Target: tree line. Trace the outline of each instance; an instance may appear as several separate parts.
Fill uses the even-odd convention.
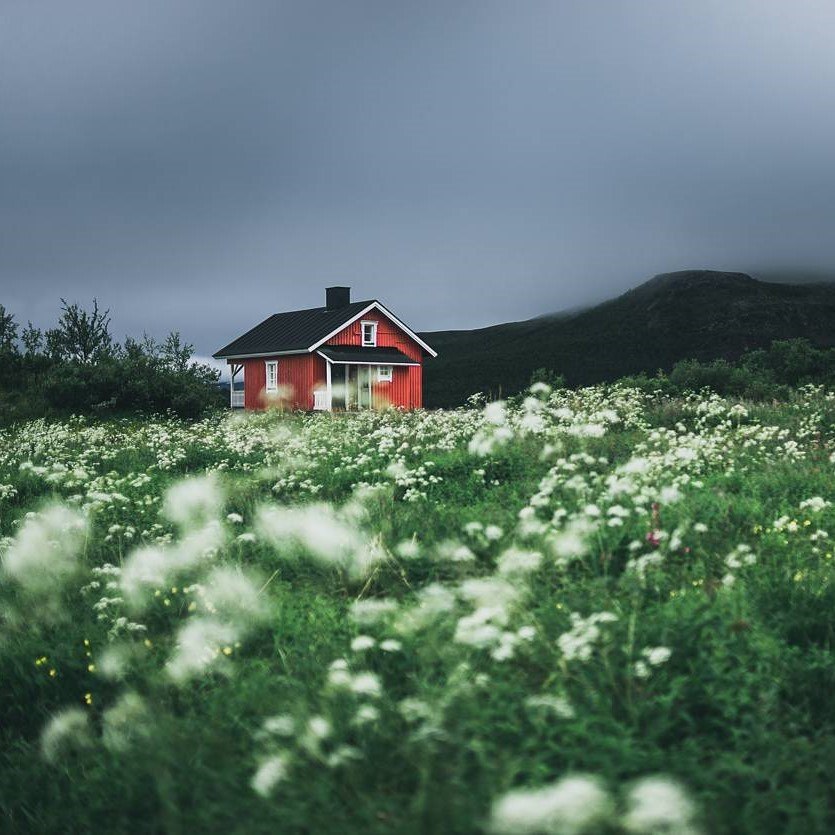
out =
[[[773,340],[769,347],[749,350],[735,360],[719,359],[708,361],[685,359],[678,362],[667,372],[659,369],[655,374],[641,373],[620,378],[620,382],[650,392],[659,391],[668,396],[678,396],[707,389],[721,395],[753,400],[787,400],[795,389],[808,384],[821,385],[835,391],[835,348],[819,347],[802,338],[786,340]],[[532,373],[529,383],[544,382],[554,388],[562,388],[566,385],[564,376],[553,369],[541,366]]]
[[[91,310],[61,298],[61,311],[56,327],[41,330],[29,322],[22,328],[13,314],[0,303],[0,422],[71,413],[157,413],[171,411],[184,417],[195,417],[224,401],[218,389],[219,371],[193,360],[195,348],[174,331],[160,342],[145,334],[140,340],[128,337],[121,344],[114,339],[110,329],[110,313],[94,299]]]

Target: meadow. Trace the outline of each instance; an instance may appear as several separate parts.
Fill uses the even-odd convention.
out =
[[[834,656],[835,394],[808,385],[780,404],[741,402],[704,392],[677,398],[616,384],[568,391],[536,383],[524,397],[436,412],[293,415],[220,413],[194,423],[173,418],[45,421],[18,423],[0,436],[0,830],[7,832],[556,833],[819,833],[835,831],[835,661]]]

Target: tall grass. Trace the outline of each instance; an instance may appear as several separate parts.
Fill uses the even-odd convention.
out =
[[[835,825],[835,794],[829,765],[835,758],[833,511],[835,396],[809,387],[791,405],[755,406],[704,394],[671,399],[618,386],[556,392],[539,383],[524,401],[433,413],[294,416],[217,416],[192,424],[171,419],[24,423],[0,439],[0,612],[0,822],[9,832],[705,832],[830,832]]]

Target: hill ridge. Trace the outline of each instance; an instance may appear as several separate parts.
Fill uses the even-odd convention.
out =
[[[564,375],[571,386],[608,381],[629,374],[669,369],[679,360],[691,358],[706,361],[718,358],[735,359],[747,350],[768,346],[773,340],[804,337],[820,347],[835,347],[835,283],[792,284],[761,281],[744,272],[709,270],[682,270],[659,274],[613,298],[584,309],[470,330],[426,332],[420,335],[439,351],[439,357],[426,365],[424,398],[427,406],[455,406],[475,391],[512,393],[525,387],[534,369],[544,367]]]

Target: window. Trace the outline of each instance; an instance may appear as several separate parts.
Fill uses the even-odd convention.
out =
[[[377,322],[371,321],[361,321],[362,343],[363,346],[368,346],[375,347],[377,343]]]
[[[266,391],[277,391],[278,387],[278,361],[266,361]]]
[[[377,378],[379,382],[392,382],[392,366],[378,366],[378,374]]]

